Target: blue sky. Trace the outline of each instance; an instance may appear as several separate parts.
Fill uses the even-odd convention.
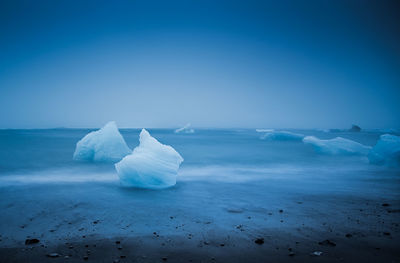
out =
[[[400,4],[396,1],[134,1],[8,1],[1,0],[0,5],[0,128],[93,127],[98,127],[110,120],[115,120],[120,127],[177,127],[189,122],[198,127],[218,127],[345,128],[354,123],[366,128],[400,128],[400,23],[398,13]]]

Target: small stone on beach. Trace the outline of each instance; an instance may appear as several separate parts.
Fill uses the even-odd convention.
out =
[[[254,242],[259,245],[260,245],[264,244],[264,238],[257,238]]]
[[[38,243],[41,241],[35,238],[32,239],[26,239],[25,241],[25,245],[29,245]]]

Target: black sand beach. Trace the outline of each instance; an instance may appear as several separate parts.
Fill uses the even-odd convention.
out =
[[[26,201],[16,206],[15,200],[5,200],[8,191],[1,191],[1,206],[2,204],[0,255],[1,262],[207,262],[400,262],[399,235],[400,204],[397,198],[371,198],[351,195],[290,193],[285,195],[285,199],[275,202],[282,197],[278,184],[262,189],[255,184],[250,184],[256,191],[236,199],[235,194],[240,193],[243,186],[235,184],[224,185],[223,190],[219,190],[220,184],[195,183],[200,188],[186,190],[187,184],[183,183],[175,188],[159,191],[133,190],[107,186],[98,186],[90,191],[71,185],[67,191],[64,186],[55,186],[46,189],[41,186],[28,187],[17,199]],[[82,201],[93,192],[98,192],[100,199],[95,202]],[[121,193],[132,198],[121,205],[114,203]],[[25,244],[26,239],[39,239],[38,243]],[[75,198],[68,197],[67,192],[74,192]],[[58,199],[47,199],[46,195],[52,195]],[[184,199],[176,200],[179,194]],[[201,194],[204,198],[193,198]],[[106,189],[112,193],[104,194]]]

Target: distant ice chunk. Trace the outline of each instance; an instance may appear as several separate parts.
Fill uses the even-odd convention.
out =
[[[351,132],[360,132],[361,130],[361,128],[357,125],[353,124],[351,128],[348,130]]]
[[[369,153],[368,156],[370,163],[382,165],[395,166],[400,166],[400,137],[398,136],[388,134],[380,135],[380,138],[377,143],[372,149]]]
[[[97,131],[91,132],[84,137],[77,143],[75,151],[73,157],[74,160],[83,161],[106,162],[116,162],[120,161],[123,157],[131,153],[131,151],[128,147],[118,129],[115,122],[112,121],[107,123],[104,127]]]
[[[265,132],[272,132],[275,130],[273,129],[256,129],[256,132],[262,133]]]
[[[195,132],[193,128],[190,128],[191,124],[189,123],[188,123],[183,127],[175,130],[175,133],[193,133]]]
[[[315,131],[327,133],[331,132],[329,131],[331,130],[327,129],[316,128]]]
[[[357,142],[347,139],[340,137],[325,140],[319,139],[313,136],[308,136],[303,139],[303,143],[310,144],[314,147],[315,151],[320,153],[332,155],[367,155],[371,148],[370,146],[366,146]]]
[[[398,129],[388,128],[390,129],[380,129],[377,131],[383,133],[388,134],[392,134],[396,135],[400,134],[400,130]]]
[[[279,141],[301,141],[304,137],[304,135],[302,134],[294,133],[287,131],[264,130],[262,130],[258,129],[257,132],[264,132],[264,133],[260,138],[264,140]]]
[[[184,160],[176,150],[170,146],[162,144],[154,138],[144,129],[142,129],[139,140],[140,142],[139,146],[135,148],[131,154],[122,159],[119,163],[115,164],[116,169],[120,179],[121,185],[131,187],[155,189],[160,189],[170,187],[176,184],[177,173],[180,165]]]

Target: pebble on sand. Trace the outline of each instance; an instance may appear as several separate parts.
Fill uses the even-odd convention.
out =
[[[259,245],[260,245],[264,244],[264,238],[257,238],[254,242]]]
[[[31,239],[26,239],[25,241],[25,245],[29,245],[38,243],[41,241],[39,239],[33,238]]]

